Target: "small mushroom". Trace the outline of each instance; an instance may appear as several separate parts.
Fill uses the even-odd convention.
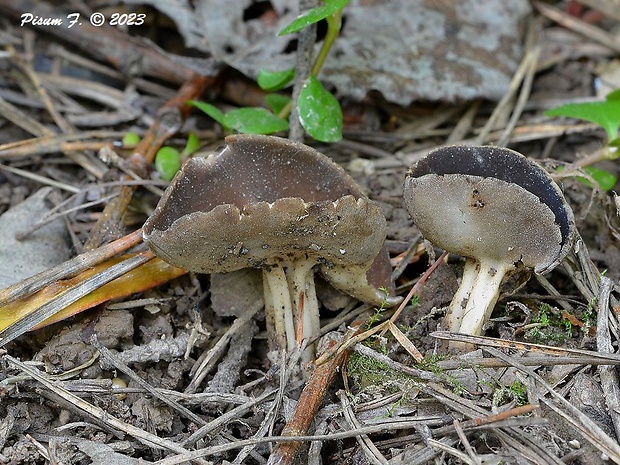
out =
[[[384,246],[386,221],[378,205],[364,196],[355,182],[341,167],[308,146],[272,136],[234,135],[226,138],[226,146],[218,154],[190,159],[177,174],[144,227],[144,238],[154,253],[169,263],[197,273],[225,273],[249,267],[262,269],[268,329],[275,333],[277,346],[291,350],[302,340],[317,336],[320,328],[318,304],[314,287],[314,269],[318,270],[336,288],[360,300],[378,305],[386,298],[376,282],[369,283],[369,268],[374,267],[384,286],[389,286],[389,263]],[[397,303],[398,299],[390,296],[388,303]]]
[[[428,240],[447,251],[466,257],[462,281],[448,309],[446,319],[448,330],[473,335],[480,335],[484,324],[488,320],[496,302],[504,276],[521,264],[540,274],[550,271],[563,260],[569,250],[575,235],[574,217],[559,188],[544,169],[517,152],[504,148],[490,147],[451,146],[435,149],[408,170],[404,188],[404,202],[416,226]]]

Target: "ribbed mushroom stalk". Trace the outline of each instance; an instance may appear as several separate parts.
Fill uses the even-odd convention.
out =
[[[329,158],[302,144],[271,136],[235,135],[226,138],[226,147],[220,152],[207,158],[195,158],[188,161],[177,175],[144,227],[144,238],[154,252],[168,263],[199,273],[224,273],[250,267],[263,269],[267,326],[278,347],[292,350],[304,339],[317,337],[319,330],[319,311],[314,285],[314,272],[318,268],[325,278],[337,288],[360,300],[379,306],[385,295],[370,283],[367,274],[373,267],[383,269],[381,276],[389,276],[389,263],[383,245],[385,237],[385,219],[378,205],[366,198],[350,176]],[[398,299],[390,298],[387,303],[396,303]],[[389,280],[382,285],[390,286]]]
[[[428,240],[447,251],[466,257],[462,281],[449,307],[446,320],[449,330],[474,335],[480,334],[497,301],[503,278],[520,263],[540,274],[550,271],[563,260],[571,246],[575,233],[573,214],[557,185],[543,168],[516,152],[508,149],[489,147],[449,146],[432,151],[409,170],[404,186],[404,202],[416,226]]]

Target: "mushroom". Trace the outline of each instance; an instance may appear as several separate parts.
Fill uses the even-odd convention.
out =
[[[310,147],[277,137],[256,135],[235,135],[226,137],[226,145],[218,154],[190,159],[176,176],[162,197],[156,209],[144,225],[144,238],[154,253],[170,264],[198,273],[225,273],[249,267],[262,269],[267,327],[276,337],[276,346],[292,350],[304,339],[317,337],[320,329],[318,304],[314,286],[315,268],[336,288],[362,301],[378,305],[387,298],[371,278],[373,267],[383,286],[389,286],[390,266],[384,246],[386,221],[378,205],[365,197],[355,182],[341,167]],[[399,298],[387,297],[388,304],[396,304]]]
[[[513,150],[495,147],[449,146],[434,150],[411,167],[407,174],[404,187],[404,203],[416,226],[427,239],[444,250],[466,257],[462,281],[447,311],[446,322],[450,331],[480,336],[484,323],[488,320],[498,298],[502,279],[519,265],[534,269],[535,273],[542,274],[550,271],[563,260],[570,248],[575,234],[574,217],[559,188],[543,168]]]

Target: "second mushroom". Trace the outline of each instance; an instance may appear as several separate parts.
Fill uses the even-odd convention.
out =
[[[268,331],[275,333],[276,346],[292,350],[304,339],[312,339],[319,334],[319,310],[314,285],[314,273],[316,269],[336,288],[360,300],[379,306],[387,297],[379,285],[389,286],[390,266],[383,246],[386,232],[386,221],[379,206],[367,198],[349,175],[330,159],[307,146],[277,137],[252,135],[235,135],[226,138],[226,147],[220,152],[205,158],[194,158],[188,161],[177,175],[144,226],[144,239],[155,253],[169,263],[197,273],[225,273],[249,267],[262,268]],[[369,279],[374,266],[378,280]],[[387,302],[393,304],[399,300],[389,296]]]
[[[573,214],[563,197],[561,190],[544,169],[517,152],[508,149],[493,147],[448,146],[432,151],[409,170],[404,186],[404,202],[416,226],[428,240],[447,251],[467,257],[462,280],[446,314],[447,326],[450,331],[479,336],[497,301],[503,277],[518,266],[533,268],[536,273],[547,273],[562,261],[571,247],[575,233]]]

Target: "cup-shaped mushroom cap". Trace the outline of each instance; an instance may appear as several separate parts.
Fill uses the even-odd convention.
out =
[[[242,209],[230,204],[219,205],[207,212],[198,211],[178,217],[166,230],[148,229],[148,243],[155,253],[169,263],[199,273],[229,272],[249,267],[258,267],[313,258],[317,262],[336,265],[370,263],[380,251],[385,237],[385,219],[379,207],[365,198],[355,199],[351,194],[334,201],[305,202],[299,198],[283,198],[271,203],[262,201],[250,204]]]
[[[227,272],[249,267],[260,267],[299,260],[311,259],[323,265],[322,270],[351,265],[362,265],[364,274],[381,251],[385,237],[386,222],[379,206],[365,197],[355,182],[341,167],[308,146],[272,136],[236,135],[226,138],[226,147],[220,152],[207,158],[195,158],[188,161],[174,179],[151,216],[144,225],[144,238],[154,252],[168,262],[191,271],[204,273]],[[363,274],[365,286],[370,287]]]
[[[432,151],[409,170],[405,183],[404,202],[415,224],[426,238],[443,249],[468,257],[506,263],[522,263],[540,273],[551,270],[566,256],[574,235],[574,218],[558,186],[542,167],[517,152],[503,148],[487,147],[451,146]]]
[[[195,212],[208,212],[220,205],[231,204],[241,209],[258,202],[272,203],[281,198],[302,198],[305,202],[334,201],[349,194],[357,198],[364,197],[359,187],[343,168],[324,155],[305,145],[282,138],[270,136],[241,134],[226,137],[226,145],[221,151],[208,157],[197,157],[189,160],[177,174],[162,198],[155,212],[145,225],[145,229],[164,230],[169,228],[176,219]]]

